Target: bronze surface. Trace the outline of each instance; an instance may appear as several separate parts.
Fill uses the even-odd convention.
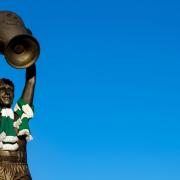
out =
[[[39,55],[40,51],[40,47],[38,42],[32,35],[31,31],[25,27],[25,26],[21,18],[16,14],[12,12],[8,11],[0,11],[0,51],[3,55],[4,53],[5,58],[10,65],[16,68],[26,68],[30,66],[35,63]]]
[[[27,157],[26,140],[24,136],[19,136],[18,144],[19,146],[18,150],[14,151],[6,151],[0,150],[0,180],[32,180],[27,163]],[[26,69],[26,80],[24,88],[22,94],[21,98],[23,98],[28,104],[32,105],[33,103],[34,91],[36,80],[36,67],[34,63],[33,65],[27,68]],[[7,81],[2,82],[2,79],[0,82],[0,90],[2,86],[6,86],[4,85],[12,86],[12,90],[14,91],[13,85],[12,82]],[[6,107],[7,103],[3,100],[0,105],[2,107]],[[9,93],[10,99],[14,99],[14,92],[13,93]],[[2,92],[0,96],[6,96],[7,92]],[[12,106],[12,101],[9,101],[8,106]],[[3,88],[2,91],[7,91],[6,90],[6,88]],[[18,118],[15,113],[15,120]]]

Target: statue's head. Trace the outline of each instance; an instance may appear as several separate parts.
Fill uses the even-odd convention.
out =
[[[3,78],[1,79],[0,80],[0,106],[2,107],[6,107],[10,108],[13,102],[14,96],[14,84],[8,79]]]

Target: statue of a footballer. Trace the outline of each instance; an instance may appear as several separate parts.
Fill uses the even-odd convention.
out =
[[[14,180],[18,179],[27,180],[31,179],[27,163],[26,146],[26,142],[32,139],[32,138],[28,122],[33,116],[33,107],[32,107],[34,91],[36,75],[36,68],[34,64],[26,69],[26,80],[24,89],[21,97],[18,101],[13,110],[12,110],[11,106],[13,102],[14,94],[14,85],[10,80],[6,79],[0,79],[0,179],[7,180]]]
[[[32,180],[29,170],[27,162],[27,156],[26,145],[28,141],[32,140],[32,137],[29,125],[29,121],[33,116],[34,109],[33,108],[33,102],[34,92],[36,80],[36,67],[35,62],[37,59],[40,51],[38,42],[32,35],[31,31],[25,27],[24,23],[19,16],[12,12],[6,11],[0,11],[0,53],[4,54],[5,58],[10,65],[16,68],[26,68],[26,72],[25,85],[21,96],[17,102],[14,108],[11,107],[13,102],[14,96],[14,85],[12,81],[8,79],[4,78],[0,78],[0,180]]]

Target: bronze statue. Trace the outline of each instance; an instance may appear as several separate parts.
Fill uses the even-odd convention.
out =
[[[26,105],[27,107],[25,108],[30,108],[29,111],[31,111],[31,109],[33,101],[35,82],[36,76],[36,69],[35,64],[26,69],[26,81],[24,89],[21,97],[19,101],[16,106],[14,114],[13,125],[14,123],[15,128],[14,128],[18,138],[18,140],[14,142],[15,141],[9,142],[5,142],[6,136],[2,142],[2,146],[0,149],[0,179],[6,180],[10,179],[14,180],[18,179],[27,180],[31,179],[27,163],[26,142],[26,141],[31,139],[31,137],[30,130],[28,133],[29,128],[25,129],[23,129],[27,131],[22,131],[21,135],[20,133],[22,129],[20,131],[20,125],[26,122],[22,122],[24,121],[28,121],[31,117],[27,117],[28,115],[23,108],[22,104]],[[3,111],[3,109],[8,110],[11,106],[13,101],[14,95],[14,87],[13,83],[9,80],[5,79],[1,79],[0,82],[0,107]],[[19,124],[19,127],[15,123],[19,121],[17,120],[21,120],[21,124]],[[2,120],[3,114],[1,114],[1,124],[0,124],[2,127]],[[8,130],[4,129],[5,134],[7,132],[8,134]],[[13,145],[17,144],[17,146]],[[9,136],[10,137],[13,135]]]
[[[26,79],[24,89],[20,98],[16,104],[14,110],[10,109],[14,98],[14,86],[13,82],[8,79],[4,78],[0,79],[0,180],[32,180],[29,170],[27,162],[27,154],[26,145],[27,141],[32,140],[32,137],[28,122],[33,116],[33,103],[34,91],[36,79],[36,67],[35,62],[39,54],[39,45],[36,39],[32,37],[32,33],[25,27],[22,21],[19,16],[14,13],[7,11],[2,11],[0,14],[0,52],[4,55],[6,59],[9,64],[16,68],[26,68]]]

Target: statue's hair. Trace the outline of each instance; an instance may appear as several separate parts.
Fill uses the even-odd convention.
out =
[[[13,87],[14,89],[14,85],[12,81],[8,79],[4,78],[1,78],[0,81],[0,86],[2,83],[7,84]]]

